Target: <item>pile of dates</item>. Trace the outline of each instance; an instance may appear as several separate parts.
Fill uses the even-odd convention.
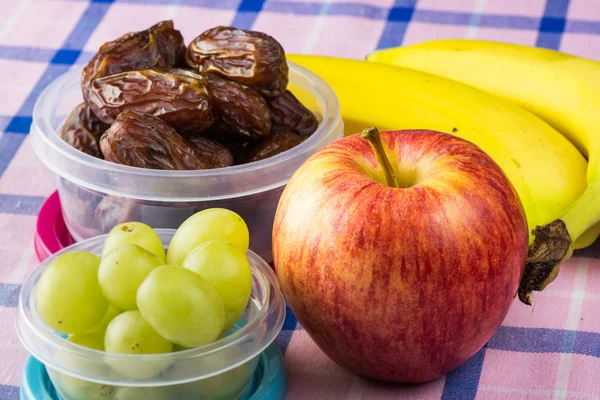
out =
[[[82,152],[115,163],[142,168],[172,170],[190,170],[219,168],[261,160],[290,149],[301,143],[317,129],[318,119],[288,89],[288,69],[284,49],[275,39],[263,33],[220,26],[204,31],[186,47],[181,32],[175,29],[172,21],[162,21],[144,31],[129,33],[103,45],[83,70],[81,77],[81,87],[84,101],[74,109],[62,128],[61,138]]]

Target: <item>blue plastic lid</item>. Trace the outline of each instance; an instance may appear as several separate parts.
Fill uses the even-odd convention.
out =
[[[261,354],[255,374],[249,387],[240,400],[281,400],[285,399],[287,388],[283,358],[281,353],[277,346],[273,343]],[[20,396],[21,400],[60,400],[47,373],[45,366],[31,355],[25,365],[20,392]]]

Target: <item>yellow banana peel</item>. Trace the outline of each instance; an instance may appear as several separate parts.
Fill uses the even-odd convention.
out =
[[[340,102],[346,134],[360,133],[366,127],[375,126],[380,130],[415,129],[432,129],[456,135],[474,143],[491,156],[503,170],[517,191],[524,206],[530,227],[545,226],[561,216],[586,189],[586,160],[573,144],[542,119],[512,102],[495,96],[470,86],[424,72],[364,61],[319,56],[297,55],[288,55],[289,60],[312,71],[321,77],[333,88]],[[532,245],[534,237],[533,232],[529,239]]]
[[[530,264],[536,263],[537,276],[549,275],[548,279],[532,279],[531,285],[534,291],[543,289],[557,275],[560,264],[571,256],[573,248],[581,248],[592,243],[600,232],[600,135],[598,131],[600,124],[600,62],[546,49],[513,44],[478,40],[457,39],[431,41],[415,45],[377,51],[367,57],[369,61],[411,68],[454,80],[483,90],[521,105],[545,120],[571,141],[589,160],[587,172],[587,189],[551,224],[539,227],[537,241],[530,250]],[[545,168],[547,174],[561,173],[555,169]]]

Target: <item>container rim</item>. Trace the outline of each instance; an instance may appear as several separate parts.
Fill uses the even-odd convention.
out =
[[[83,66],[76,67],[58,77],[43,90],[34,105],[31,133],[34,150],[39,158],[52,170],[60,176],[86,188],[108,194],[138,199],[169,201],[203,201],[246,196],[286,185],[294,171],[289,172],[275,179],[270,177],[267,182],[256,183],[256,187],[210,196],[198,196],[179,198],[175,196],[163,197],[155,194],[151,196],[129,187],[114,190],[114,184],[109,179],[92,182],[83,179],[75,172],[82,168],[92,170],[96,173],[138,179],[180,179],[184,181],[204,178],[213,179],[243,173],[259,176],[266,170],[285,170],[285,164],[302,162],[319,149],[337,127],[342,124],[339,102],[335,93],[323,79],[309,70],[288,60],[291,84],[301,80],[307,87],[301,87],[314,96],[318,104],[322,104],[322,119],[316,131],[306,140],[294,148],[266,159],[246,164],[206,170],[183,170],[177,171],[148,169],[117,164],[93,157],[76,149],[69,145],[59,137],[59,131],[53,128],[51,121],[52,111],[63,94],[79,81]],[[59,163],[56,159],[65,160]]]
[[[76,373],[47,356],[48,351],[39,351],[44,347],[50,348],[50,354],[65,352],[91,363],[102,361],[106,363],[117,362],[140,362],[140,358],[149,363],[174,363],[198,359],[224,351],[237,344],[252,337],[261,327],[269,317],[275,318],[273,326],[265,332],[260,343],[252,352],[236,358],[236,362],[224,368],[215,369],[213,372],[176,382],[183,383],[217,375],[244,363],[258,355],[271,344],[282,328],[285,315],[285,301],[275,274],[271,267],[259,256],[249,249],[247,254],[257,288],[253,287],[252,292],[262,292],[262,299],[258,305],[258,312],[238,330],[212,343],[195,348],[167,353],[142,355],[110,353],[84,347],[68,341],[59,336],[43,322],[35,310],[35,294],[33,290],[45,268],[60,255],[73,250],[85,250],[104,242],[107,234],[80,241],[65,248],[44,260],[26,279],[19,295],[15,324],[18,337],[25,348],[36,358],[46,365],[58,371],[72,375]],[[176,229],[154,229],[165,245],[169,243]],[[123,380],[128,386],[152,386],[152,379]],[[94,379],[94,381],[114,385],[115,380]],[[32,337],[41,342],[37,344],[33,341]],[[32,310],[28,313],[26,305]]]

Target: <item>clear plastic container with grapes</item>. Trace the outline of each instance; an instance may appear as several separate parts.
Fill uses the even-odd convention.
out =
[[[194,214],[175,230],[155,230],[140,222],[123,223],[113,228],[108,234],[83,241],[67,248],[44,261],[27,279],[21,292],[16,320],[17,331],[22,342],[32,355],[46,365],[50,378],[62,400],[101,400],[153,399],[212,400],[237,399],[245,392],[255,371],[260,353],[271,344],[281,329],[285,315],[285,304],[274,273],[268,264],[249,249],[249,233],[245,221],[234,211],[213,207]]]

